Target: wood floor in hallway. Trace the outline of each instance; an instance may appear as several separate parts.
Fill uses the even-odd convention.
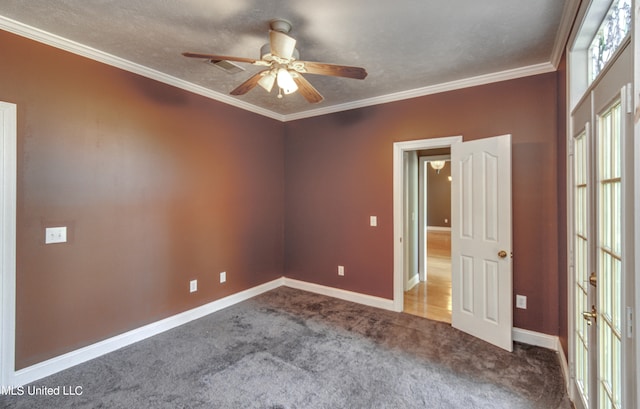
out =
[[[419,283],[404,294],[404,312],[434,320],[451,323],[451,231],[427,231],[427,281]]]

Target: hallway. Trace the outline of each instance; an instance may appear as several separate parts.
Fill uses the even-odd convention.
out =
[[[451,323],[451,231],[427,231],[427,281],[418,283],[410,290],[404,293],[404,312],[433,320]]]

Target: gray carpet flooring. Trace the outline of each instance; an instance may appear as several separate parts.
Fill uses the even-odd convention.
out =
[[[566,394],[556,352],[517,343],[512,354],[457,331],[448,325],[404,314],[381,310],[284,287],[281,287],[252,299],[41,380],[28,387],[67,387],[69,391],[80,386],[82,394],[73,396],[28,396],[26,387],[24,396],[0,396],[0,407],[5,408],[455,408],[572,408]]]

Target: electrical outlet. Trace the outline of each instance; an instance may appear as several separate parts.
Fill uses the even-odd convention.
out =
[[[220,283],[222,283],[226,282],[226,272],[221,272],[220,275]]]
[[[45,244],[62,243],[67,242],[67,229],[64,225],[63,227],[51,227],[45,228]]]
[[[340,276],[344,276],[345,272],[344,270],[344,266],[338,266],[338,275]]]
[[[190,283],[190,292],[192,293],[197,291],[197,280],[191,280]]]
[[[527,307],[527,297],[523,295],[516,295],[516,308],[522,309],[526,309]]]
[[[373,227],[377,227],[378,222],[377,220],[377,216],[370,216],[370,226]]]

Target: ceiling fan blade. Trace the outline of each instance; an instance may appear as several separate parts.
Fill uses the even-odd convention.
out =
[[[279,57],[285,59],[291,59],[295,50],[296,40],[284,33],[279,31],[271,30],[270,33],[270,42],[271,54]]]
[[[206,54],[187,52],[181,54],[186,57],[193,58],[197,58],[210,60],[217,61],[225,60],[229,61],[242,62],[246,63],[255,64],[257,60],[249,58],[229,56]]]
[[[298,90],[306,100],[310,103],[316,103],[321,102],[324,98],[301,74],[293,75],[294,82],[298,85]]]
[[[255,87],[258,83],[264,74],[270,70],[262,70],[254,75],[230,92],[231,95],[244,95]]]
[[[358,67],[347,66],[305,61],[296,61],[295,64],[303,64],[303,68],[298,70],[299,72],[322,75],[335,76],[356,79],[364,79],[368,74],[364,68]]]

